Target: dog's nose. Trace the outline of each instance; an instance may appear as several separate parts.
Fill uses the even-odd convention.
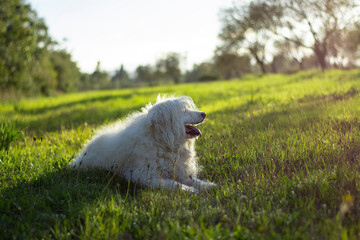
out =
[[[206,113],[204,112],[202,112],[201,115],[204,119],[206,117]]]

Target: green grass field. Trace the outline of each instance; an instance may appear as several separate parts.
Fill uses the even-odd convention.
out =
[[[0,130],[1,135],[0,166],[0,239],[217,239],[360,239],[360,70],[347,71],[307,72],[290,75],[249,76],[240,80],[135,89],[116,90],[69,94],[50,98],[25,99],[18,102],[4,102],[0,104]],[[201,177],[217,183],[218,187],[198,195],[181,191],[171,192],[137,186],[104,171],[80,172],[69,169],[68,164],[98,127],[124,117],[131,112],[139,110],[149,101],[154,102],[158,93],[162,93],[191,96],[199,108],[207,113],[207,119],[200,127],[204,137],[198,139],[196,149],[202,166]]]

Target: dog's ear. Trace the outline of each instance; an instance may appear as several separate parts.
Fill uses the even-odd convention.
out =
[[[174,149],[175,138],[174,133],[174,125],[173,121],[174,121],[171,111],[170,111],[164,106],[160,105],[156,105],[152,107],[152,108],[149,112],[147,117],[148,125],[151,129],[153,135],[156,141],[158,141],[160,144],[168,146],[170,149]]]

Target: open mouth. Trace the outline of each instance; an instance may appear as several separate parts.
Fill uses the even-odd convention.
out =
[[[191,125],[187,125],[185,126],[187,137],[189,138],[193,138],[199,136],[201,137],[202,136],[201,131],[197,128]]]

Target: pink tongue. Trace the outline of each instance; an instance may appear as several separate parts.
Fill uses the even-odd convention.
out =
[[[202,136],[201,131],[198,129],[192,126],[188,125],[186,127],[186,133],[191,135],[196,136],[200,135],[200,137]]]

